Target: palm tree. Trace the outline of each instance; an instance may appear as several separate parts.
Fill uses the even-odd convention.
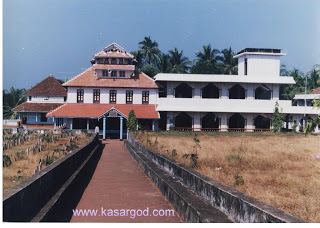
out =
[[[144,58],[144,59],[147,63],[148,64],[152,64],[156,65],[157,64],[159,59],[160,51],[158,47],[158,43],[156,41],[152,41],[152,40],[149,35],[149,37],[144,37],[144,40],[140,42],[139,41],[140,49],[140,50]]]
[[[315,65],[309,73],[308,76],[309,74],[309,88],[312,89],[316,88],[320,86],[320,65]]]
[[[177,48],[173,48],[175,49],[169,51],[169,59],[170,69],[170,73],[187,73],[190,68],[190,62],[187,57],[183,56],[183,51],[181,50],[180,52]]]
[[[13,108],[26,101],[26,95],[25,97],[26,90],[24,89],[16,89],[13,87],[11,87],[9,91],[7,90],[3,90],[3,114],[4,118],[12,118],[14,113],[13,112]]]
[[[170,70],[170,64],[169,59],[170,61],[170,56],[167,54],[161,53],[158,64],[158,68],[160,72],[165,73],[166,73],[170,72],[171,68]]]
[[[215,73],[219,73],[219,70],[218,63],[221,58],[217,55],[220,53],[219,50],[215,49],[212,48],[210,44],[206,45],[204,45],[202,51],[199,51],[196,55],[197,58],[195,63],[193,67],[192,68],[192,73],[202,73],[206,74]]]
[[[222,72],[225,74],[229,74],[229,75],[233,74],[237,74],[237,67],[238,63],[236,58],[233,58],[234,54],[235,54],[230,47],[229,49],[224,49],[221,51],[222,55]]]
[[[281,96],[282,98],[292,100],[295,95],[299,93],[304,92],[305,85],[305,81],[303,73],[298,70],[299,69],[294,68],[293,70],[289,71],[289,76],[293,77],[296,83],[296,84],[291,85],[287,85],[283,87],[279,88],[281,89]]]
[[[141,69],[143,66],[143,58],[144,58],[142,53],[139,49],[138,51],[134,51],[130,53],[134,56],[135,62],[135,64],[138,69]]]

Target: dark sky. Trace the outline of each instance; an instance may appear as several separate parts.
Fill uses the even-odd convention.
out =
[[[214,47],[220,49],[231,46],[236,52],[246,47],[282,48],[287,54],[281,61],[289,68],[295,67],[305,72],[310,70],[313,65],[320,64],[320,0],[222,0],[218,1],[210,0],[195,1],[177,0],[160,0],[156,1],[142,0],[67,0],[4,0],[4,81],[3,85],[5,89],[12,86],[20,88],[28,88],[51,74],[61,79],[68,79],[90,66],[90,60],[95,53],[111,42],[116,42],[130,51],[138,49],[138,42],[142,40],[144,36],[149,35],[158,42],[161,50],[165,52],[175,47],[182,49],[187,57],[193,59],[197,51],[201,49],[202,45],[210,43]]]

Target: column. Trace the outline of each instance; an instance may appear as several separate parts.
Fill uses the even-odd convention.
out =
[[[106,117],[103,117],[103,139],[106,139]]]
[[[73,119],[71,117],[70,122],[70,130],[73,130]]]
[[[54,117],[53,116],[54,129],[56,128],[56,122]]]
[[[38,115],[39,114],[35,113],[35,119],[37,123],[38,121]]]
[[[246,132],[253,132],[255,128],[254,124],[254,120],[252,119],[254,119],[254,115],[252,114],[247,114],[246,119],[247,119],[245,129]]]
[[[120,140],[124,139],[123,138],[123,118],[121,115],[120,120]]]
[[[220,130],[221,132],[225,132],[228,131],[228,126],[227,115],[226,113],[222,113],[220,119]]]
[[[229,99],[229,92],[226,84],[222,84],[220,85],[221,87],[220,86],[221,91],[220,98],[223,99]]]
[[[152,120],[152,131],[155,131],[155,120]]]
[[[246,87],[247,90],[246,99],[251,100],[255,99],[255,93],[254,86],[250,84],[249,83]]]
[[[89,131],[89,119],[87,119],[87,131]]]
[[[167,112],[167,118],[166,129],[168,132],[171,128],[173,124],[172,125],[173,122],[173,117],[174,119],[173,114],[172,112]]]
[[[194,113],[193,116],[193,125],[192,127],[194,131],[200,131],[201,129],[201,122],[200,113]]]
[[[190,84],[191,87],[192,85],[193,91],[193,98],[198,99],[202,98],[201,97],[201,85],[203,84],[198,83],[196,84],[195,82],[194,84]]]

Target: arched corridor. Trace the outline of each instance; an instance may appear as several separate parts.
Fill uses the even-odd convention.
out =
[[[255,99],[264,100],[270,100],[271,98],[271,89],[267,88],[269,87],[263,86],[259,86],[259,87],[255,89]]]
[[[185,83],[182,83],[178,85],[175,89],[175,97],[178,98],[192,98],[193,94],[193,90],[192,87]]]
[[[179,113],[175,118],[175,128],[180,129],[178,128],[192,129],[192,117],[191,117],[187,114],[183,112],[181,113]]]
[[[202,130],[219,129],[219,118],[215,115],[212,113],[208,113],[203,117],[201,119],[201,124]]]
[[[229,89],[229,99],[245,99],[246,94],[245,90],[241,85],[237,84],[235,85]]]
[[[202,88],[202,98],[219,98],[219,88],[214,85],[213,83],[209,83],[209,84]]]
[[[237,113],[235,114],[233,114],[229,119],[228,124],[228,128],[231,129],[244,129],[245,125],[245,119],[241,114]]]
[[[254,121],[255,129],[270,129],[271,125],[271,119],[263,116],[262,115],[258,115],[258,116],[254,118]]]

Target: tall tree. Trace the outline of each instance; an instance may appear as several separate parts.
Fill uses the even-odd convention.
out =
[[[280,92],[281,98],[291,100],[295,95],[296,94],[304,92],[305,84],[304,74],[297,69],[295,67],[293,70],[289,71],[289,76],[292,76],[294,79],[296,83],[296,84],[284,86],[285,87],[281,87],[281,91]]]
[[[24,89],[17,89],[13,87],[12,87],[8,90],[3,90],[3,118],[12,118],[14,113],[13,112],[13,108],[26,101],[26,95],[25,97],[26,90]]]
[[[192,73],[198,73],[209,74],[218,73],[220,72],[219,68],[218,63],[221,58],[218,54],[220,53],[218,49],[213,49],[210,44],[203,46],[201,51],[197,52],[196,55],[196,60],[194,65],[191,70]]]
[[[158,64],[158,68],[160,72],[165,73],[166,73],[170,72],[171,68],[170,70],[170,64],[169,59],[170,61],[170,56],[167,54],[161,53]]]
[[[169,51],[169,59],[170,69],[170,73],[187,73],[190,68],[190,62],[187,57],[183,56],[183,51],[181,50],[180,52],[177,48],[173,48],[175,49]]]
[[[308,72],[309,86],[308,84],[309,89],[313,89],[319,87],[320,87],[320,65],[315,65],[309,73]]]
[[[221,51],[222,57],[222,72],[225,74],[230,74],[228,75],[237,74],[237,68],[238,62],[236,58],[233,58],[233,57],[235,54],[230,47],[229,49],[224,49]]]
[[[144,37],[144,40],[140,42],[139,41],[140,49],[146,63],[148,64],[152,64],[156,65],[158,63],[159,59],[160,51],[158,47],[158,43],[150,38],[150,36],[146,37]]]
[[[143,60],[144,57],[141,51],[139,49],[138,51],[134,51],[130,53],[134,56],[135,62],[135,66],[140,69],[143,67],[143,62],[144,58]]]
[[[279,110],[279,106],[278,102],[276,102],[274,112],[272,117],[272,121],[273,131],[276,132],[280,132],[283,126],[284,119],[282,114],[281,114]]]

